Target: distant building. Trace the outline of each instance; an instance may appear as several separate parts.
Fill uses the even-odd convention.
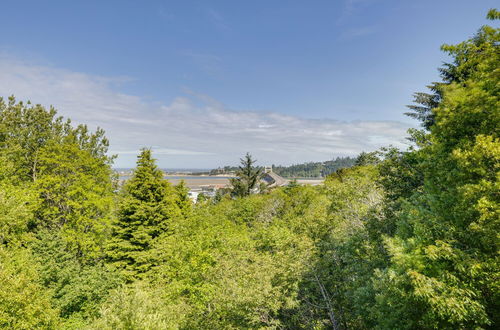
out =
[[[196,190],[190,190],[188,193],[188,195],[193,202],[196,203],[198,198],[198,196],[201,192],[201,190],[197,191],[199,190],[194,191]]]

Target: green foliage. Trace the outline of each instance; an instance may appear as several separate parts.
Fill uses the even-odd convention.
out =
[[[329,161],[319,162],[309,162],[301,164],[297,164],[288,166],[280,166],[272,165],[273,172],[274,172],[281,176],[288,178],[313,178],[324,177],[340,169],[354,166],[356,158],[348,157],[338,157]],[[235,172],[239,170],[239,167],[229,166],[225,166],[222,168],[215,169],[210,171],[210,175],[214,175]]]
[[[72,126],[70,120],[65,120],[61,117],[56,117],[57,113],[54,108],[46,109],[40,105],[34,106],[30,103],[16,102],[15,97],[10,97],[7,103],[0,99],[0,160],[4,163],[0,170],[0,178],[12,185],[4,190],[9,192],[9,204],[17,198],[19,216],[13,223],[12,229],[18,227],[13,224],[21,221],[24,229],[31,232],[46,228],[61,230],[66,240],[71,243],[71,247],[83,257],[95,258],[101,251],[109,220],[112,198],[111,170],[110,165],[113,158],[106,155],[108,143],[103,131],[99,129],[94,133],[90,133],[85,125]],[[26,212],[33,212],[32,219],[27,219]]]
[[[37,328],[46,329],[56,329],[59,324],[57,314],[57,310],[52,307],[50,303],[50,291],[44,290],[41,283],[37,268],[37,264],[33,262],[29,250],[16,248],[14,249],[6,249],[0,246],[0,327],[12,329],[33,329]]]
[[[380,160],[378,156],[377,157],[377,152],[371,152],[369,153],[365,152],[361,152],[356,159],[355,163],[354,164],[355,166],[359,166],[372,165],[380,163]]]
[[[259,184],[262,177],[263,172],[263,168],[252,166],[256,162],[248,152],[242,160],[241,158],[241,165],[238,169],[236,173],[236,178],[229,179],[231,183],[232,189],[232,195],[238,197],[242,197],[251,195],[259,190]]]
[[[165,299],[173,306],[188,305],[187,328],[242,328],[275,327],[283,323],[279,315],[281,309],[290,309],[298,303],[295,298],[298,280],[304,270],[311,246],[310,241],[288,229],[286,224],[276,218],[283,209],[287,195],[277,191],[269,195],[254,195],[246,198],[224,200],[216,204],[208,204],[201,208],[196,208],[192,217],[177,223],[174,232],[158,239],[155,250],[158,255],[158,266],[153,269],[151,277],[156,286],[164,288]]]
[[[39,276],[42,284],[52,292],[52,304],[60,311],[60,315],[65,321],[83,319],[95,316],[101,304],[106,298],[110,290],[118,286],[120,280],[116,273],[109,271],[101,262],[83,263],[68,246],[69,244],[62,238],[60,233],[48,231],[40,231],[37,239],[30,244],[32,248],[34,257],[40,264],[39,271]]]
[[[104,131],[99,129],[94,133],[89,133],[85,124],[73,128],[69,119],[65,121],[62,117],[56,117],[57,111],[51,107],[48,111],[42,105],[34,105],[30,103],[16,102],[15,98],[10,96],[7,103],[0,97],[0,150],[6,153],[7,157],[16,164],[16,176],[25,181],[36,181],[39,170],[40,150],[50,142],[57,143],[76,143],[80,149],[89,151],[93,156],[109,164],[113,158],[107,156],[108,141],[104,135]]]
[[[493,327],[498,324],[497,313],[500,294],[498,287],[498,250],[500,243],[497,233],[500,228],[499,215],[499,173],[500,153],[498,130],[500,126],[498,70],[500,59],[498,48],[500,31],[485,25],[473,38],[455,46],[442,46],[454,59],[441,70],[445,84],[440,86],[441,100],[432,110],[434,121],[427,139],[429,143],[416,152],[406,154],[398,161],[384,165],[385,173],[391,173],[384,181],[392,200],[400,202],[393,205],[393,213],[399,221],[396,237],[386,237],[385,245],[391,257],[391,263],[388,268],[378,272],[375,283],[379,291],[379,324],[393,328],[403,320],[411,327],[426,328],[476,328]],[[387,311],[381,306],[388,304],[394,307]],[[389,313],[398,317],[388,317]],[[391,167],[396,170],[388,172]]]
[[[13,245],[15,246],[30,239],[29,229],[34,221],[31,202],[32,203],[36,201],[34,193],[26,187],[22,186],[16,186],[0,180],[0,245],[5,244]]]
[[[101,307],[99,317],[94,320],[87,329],[105,330],[124,329],[130,330],[167,329],[180,329],[185,322],[186,308],[189,306],[181,305],[166,305],[160,289],[152,287],[144,283],[136,282],[130,287],[124,286],[112,291],[109,298]]]
[[[500,19],[500,11],[499,11],[496,9],[491,9],[488,11],[487,18],[487,19],[492,20],[496,20]]]
[[[498,329],[500,304],[499,268],[500,192],[499,30],[485,25],[473,38],[454,46],[442,46],[453,60],[441,68],[442,82],[431,84],[431,94],[417,92],[410,116],[421,120],[423,129],[410,131],[410,140],[416,145],[404,151],[391,148],[329,163],[312,163],[289,169],[302,175],[325,175],[326,167],[337,166],[320,187],[302,186],[295,183],[258,194],[262,171],[248,153],[242,161],[231,191],[220,190],[215,198],[192,205],[184,182],[173,188],[164,178],[148,149],[143,149],[132,177],[116,195],[104,132],[89,133],[85,126],[72,127],[70,122],[57,117],[55,110],[14,101],[0,101],[0,327],[19,329],[51,328],[78,329],[279,329]],[[499,19],[498,11],[490,10],[488,18]]]
[[[131,179],[125,183],[119,204],[117,218],[113,225],[111,239],[108,245],[108,259],[115,268],[119,269],[122,275],[129,280],[139,277],[151,267],[152,260],[149,252],[155,239],[163,233],[168,232],[171,220],[182,217],[182,211],[179,205],[179,195],[175,190],[163,177],[162,171],[157,167],[149,149],[143,149],[138,157],[137,166]]]
[[[325,182],[325,192],[328,197],[326,217],[321,227],[316,229],[316,241],[314,261],[308,268],[300,283],[300,304],[294,312],[295,317],[292,328],[303,328],[313,323],[319,328],[369,328],[369,306],[375,296],[370,279],[375,268],[384,265],[384,255],[380,253],[380,243],[377,235],[373,235],[372,226],[377,225],[381,222],[381,210],[383,193],[375,180],[378,174],[373,166],[366,167],[358,167],[345,171],[341,177],[331,175]]]
[[[414,101],[415,105],[410,105],[406,106],[411,110],[411,112],[404,113],[408,116],[420,121],[423,128],[428,130],[435,124],[435,119],[433,111],[439,104],[441,100],[442,96],[440,86],[442,86],[442,83],[434,83],[426,87],[433,93],[418,92],[414,94]]]
[[[94,258],[102,254],[104,241],[109,230],[113,197],[113,187],[111,179],[111,169],[102,159],[96,158],[87,150],[82,150],[77,144],[55,144],[51,143],[40,149],[38,163],[39,172],[34,187],[40,196],[41,202],[36,212],[37,224],[39,228],[59,229],[68,246],[82,256]]]
[[[189,196],[189,189],[186,185],[184,180],[180,180],[182,181],[176,186],[175,187],[175,191],[177,195],[177,204],[181,212],[184,217],[188,217],[190,215],[192,208],[193,204]]]
[[[110,164],[112,159],[106,155],[108,143],[102,130],[90,134],[84,125],[72,127],[70,121],[56,116],[56,109],[47,110],[40,105],[33,106],[29,103],[17,102],[12,96],[8,102],[0,101],[0,211],[1,243],[16,249],[11,259],[9,254],[3,254],[2,266],[5,272],[5,281],[1,284],[0,289],[18,292],[20,296],[5,297],[0,313],[16,315],[18,324],[8,320],[14,328],[53,328],[58,321],[57,313],[65,319],[78,314],[85,318],[107,293],[113,282],[101,266],[90,267],[83,264],[102,257],[102,247],[107,236],[113,198],[113,190]],[[21,246],[34,248],[33,254]],[[11,280],[12,276],[20,276],[18,281]]]

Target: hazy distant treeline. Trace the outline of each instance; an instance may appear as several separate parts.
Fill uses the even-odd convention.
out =
[[[356,161],[356,157],[337,157],[336,159],[322,162],[309,162],[301,164],[289,165],[291,166],[272,165],[273,171],[281,176],[289,178],[316,178],[325,177],[341,168],[345,168],[352,167]],[[237,171],[239,167],[233,166],[226,166],[222,168],[212,170],[209,174],[216,175],[214,174],[233,173]]]
[[[293,165],[289,166],[273,166],[273,171],[278,174],[284,177],[291,178],[308,178],[325,177],[341,168],[345,168],[352,167],[356,161],[356,157],[337,157],[336,159],[328,161],[322,162],[311,162],[300,164]]]

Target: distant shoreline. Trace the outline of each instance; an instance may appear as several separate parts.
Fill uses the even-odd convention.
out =
[[[178,177],[187,178],[201,178],[199,177],[208,178],[234,178],[237,176],[234,174],[213,174],[213,175],[202,173],[194,173],[190,174],[184,173],[175,173],[169,172],[171,173],[164,173],[162,177],[171,177],[180,178]],[[283,177],[289,180],[308,181],[324,181],[326,177]],[[115,171],[119,177],[129,177],[132,175],[132,171],[128,172],[119,172],[115,170]]]

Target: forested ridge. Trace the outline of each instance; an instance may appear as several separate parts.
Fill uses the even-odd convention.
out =
[[[284,177],[291,178],[312,178],[325,177],[333,173],[342,168],[352,167],[356,162],[356,158],[350,157],[338,157],[335,159],[323,162],[310,162],[301,164],[297,164],[288,166],[272,166],[274,172]]]
[[[499,241],[500,219],[500,106],[499,28],[484,26],[471,38],[459,44],[442,46],[452,60],[440,68],[442,81],[430,84],[428,92],[416,93],[409,115],[420,121],[423,127],[408,132],[413,145],[407,151],[388,147],[374,153],[362,153],[353,166],[328,175],[323,186],[298,186],[253,190],[260,171],[250,165],[233,183],[233,191],[193,204],[184,185],[174,186],[164,179],[150,149],[142,149],[132,176],[122,187],[117,184],[104,130],[91,131],[84,125],[76,125],[58,115],[55,109],[18,101],[13,97],[0,101],[0,327],[14,329],[440,329],[494,329],[499,327],[500,293]],[[490,9],[488,19],[500,20],[500,12]]]
[[[346,168],[355,165],[356,161],[356,157],[338,157],[332,160],[321,162],[309,162],[287,166],[279,165],[272,165],[272,170],[279,175],[288,178],[323,178],[333,173],[342,168]],[[232,166],[225,166],[225,167],[217,169],[211,171],[210,174],[214,174],[233,173],[238,170],[238,167]]]

